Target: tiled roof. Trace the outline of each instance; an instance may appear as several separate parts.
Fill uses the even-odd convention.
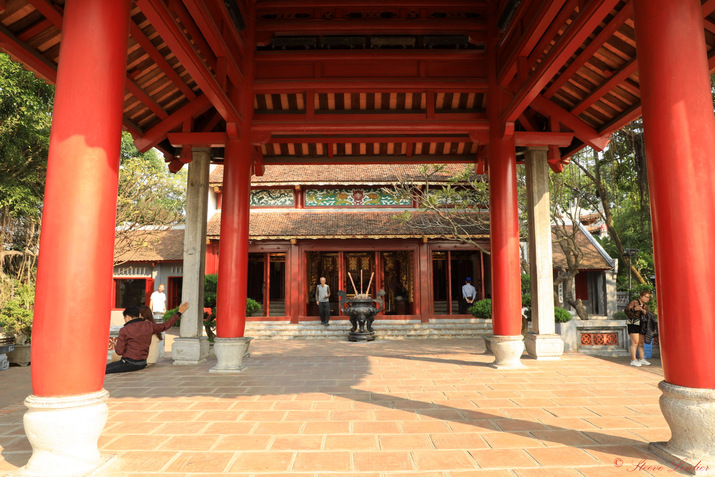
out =
[[[285,185],[335,185],[339,184],[353,185],[390,184],[402,179],[418,180],[424,176],[420,172],[421,167],[426,167],[430,170],[430,166],[406,164],[391,165],[387,164],[344,164],[338,165],[266,165],[264,176],[252,176],[252,182],[254,186],[262,185],[266,186]],[[432,176],[430,180],[445,180],[468,167],[474,167],[473,165],[463,164],[447,164],[439,173]],[[223,184],[223,166],[219,165],[211,172],[209,182],[214,186]]]
[[[137,231],[131,234],[131,239],[136,245],[131,252],[122,253],[115,256],[115,262],[138,261],[168,261],[183,260],[184,229],[172,229],[164,231],[154,232],[148,235],[146,231]]]
[[[333,238],[409,238],[436,237],[440,236],[438,230],[417,231],[409,227],[401,220],[395,218],[396,211],[315,211],[295,210],[293,211],[252,211],[250,217],[250,237],[257,240],[266,239],[310,239]],[[220,213],[216,213],[209,221],[206,235],[211,238],[218,238],[220,231]],[[488,230],[475,225],[469,232],[476,236],[488,236]]]
[[[583,232],[579,230],[576,235],[576,242],[583,254],[579,268],[581,270],[607,270],[613,268],[586,236]],[[567,262],[563,251],[556,240],[556,235],[552,233],[552,260],[554,268],[566,268]]]

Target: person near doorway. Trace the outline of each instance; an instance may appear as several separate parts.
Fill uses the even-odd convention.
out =
[[[115,348],[116,354],[122,357],[119,361],[111,362],[106,365],[105,374],[120,373],[140,370],[146,367],[153,334],[164,332],[175,324],[181,316],[189,307],[189,303],[185,302],[180,305],[177,313],[170,319],[163,323],[154,323],[144,320],[140,315],[140,309],[136,306],[126,308],[123,313],[125,322],[124,326],[120,329]]]
[[[149,305],[154,315],[154,320],[159,323],[162,322],[163,316],[166,311],[167,298],[164,292],[165,288],[164,284],[160,284],[157,291],[154,291],[151,296]]]
[[[330,289],[326,282],[326,277],[320,277],[320,283],[317,285],[316,290],[315,298],[318,305],[321,322],[324,326],[329,326],[330,312],[330,305],[329,301],[330,293]]]
[[[627,327],[631,343],[630,348],[631,361],[630,365],[637,367],[652,364],[645,360],[645,352],[644,348],[646,327],[641,325],[646,324],[648,309],[647,303],[649,302],[651,297],[650,292],[643,290],[637,299],[631,301],[626,307],[624,311],[627,317]],[[638,353],[641,359],[636,358]]]
[[[466,314],[469,307],[469,305],[473,304],[476,298],[477,294],[475,287],[471,283],[471,278],[467,277],[464,284],[462,288],[462,298],[459,302],[459,314]]]

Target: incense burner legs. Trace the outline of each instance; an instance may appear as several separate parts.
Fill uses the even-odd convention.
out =
[[[372,327],[376,315],[384,309],[384,304],[383,297],[385,293],[383,289],[378,292],[378,298],[364,297],[356,297],[348,300],[345,292],[341,290],[338,294],[343,302],[344,312],[348,315],[352,327],[347,340],[355,342],[364,341],[375,341],[376,335]]]

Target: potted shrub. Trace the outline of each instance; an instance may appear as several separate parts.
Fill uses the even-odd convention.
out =
[[[28,285],[19,285],[14,288],[12,297],[4,304],[0,310],[0,328],[2,328],[4,334],[9,335],[15,339],[15,350],[6,354],[9,362],[25,366],[30,363],[30,346],[33,317],[34,293],[34,288]]]
[[[476,318],[491,319],[492,315],[492,308],[491,299],[484,299],[476,302],[469,308],[469,312]]]
[[[559,307],[554,307],[555,325],[556,333],[559,334],[564,342],[564,351],[578,351],[578,334],[576,321],[573,320],[573,317],[569,311]]]

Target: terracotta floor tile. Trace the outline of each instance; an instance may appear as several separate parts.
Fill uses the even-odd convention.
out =
[[[378,436],[381,450],[385,451],[396,450],[418,450],[423,449],[427,450],[434,449],[434,445],[428,436],[423,435],[401,434],[396,434],[392,435],[382,435]]]
[[[213,447],[213,451],[238,451],[261,450],[267,450],[273,438],[272,436],[266,435],[225,435],[220,437]]]
[[[565,467],[560,468],[549,468],[521,469],[515,469],[514,472],[519,477],[581,477],[582,474],[573,468]]]
[[[412,454],[418,470],[457,470],[474,469],[478,467],[474,461],[466,451],[438,450],[432,451],[414,451]]]
[[[201,421],[220,421],[235,422],[241,420],[242,417],[246,411],[240,411],[230,410],[228,411],[205,411],[200,413],[196,420]]]
[[[270,450],[291,450],[295,451],[302,450],[320,450],[323,445],[323,436],[319,435],[284,435],[282,436],[276,436],[270,447]]]
[[[518,431],[523,431],[544,430],[549,428],[545,424],[538,422],[531,421],[518,419],[495,419],[493,422],[502,430],[507,432]]]
[[[373,435],[327,435],[325,442],[325,450],[352,450],[356,451],[369,450],[378,450],[378,443],[377,438]]]
[[[487,443],[491,448],[535,448],[544,447],[544,444],[539,440],[527,433],[488,432],[480,435]]]
[[[330,411],[326,410],[322,411],[309,411],[291,410],[287,412],[286,421],[325,421],[330,419]]]
[[[479,450],[473,450],[469,451],[472,456],[477,462],[480,467],[485,469],[504,468],[508,469],[520,467],[533,467],[539,464],[525,451],[521,449],[489,449],[483,450]]]
[[[245,412],[240,416],[240,420],[244,422],[249,421],[283,421],[286,416],[290,411],[284,411],[280,410],[276,411],[264,411],[250,410]],[[202,416],[202,420],[206,417]]]
[[[122,435],[108,443],[104,449],[111,451],[125,451],[141,449],[142,450],[146,450],[159,449],[170,437],[166,435],[158,435],[144,434],[142,435]]]
[[[375,421],[401,421],[420,420],[421,417],[418,413],[407,410],[393,409],[395,410],[380,410],[374,411]]]
[[[270,435],[279,434],[299,434],[304,424],[301,422],[259,422],[252,432],[254,434],[272,434]]]
[[[330,411],[330,419],[334,421],[371,421],[375,420],[372,411],[354,411],[351,410],[347,411]]]
[[[233,456],[233,453],[223,452],[185,452],[178,455],[176,459],[171,462],[165,470],[169,472],[190,472],[195,473],[199,472],[210,473],[222,473],[229,463]]]
[[[200,421],[194,421],[190,422],[173,422],[163,423],[151,430],[151,434],[166,434],[170,435],[185,434],[190,434],[192,435],[201,433],[210,425],[206,422]],[[209,434],[215,434],[215,432],[209,432]]]
[[[430,436],[435,448],[439,450],[452,449],[479,449],[488,447],[485,441],[481,438],[479,434],[473,433],[453,433],[449,434],[434,434]]]
[[[245,471],[250,472],[283,472],[288,471],[295,455],[291,452],[245,452],[238,455],[229,469],[230,472],[241,472]]]
[[[488,469],[486,470],[478,469],[480,470],[458,471],[450,471],[449,474],[450,477],[513,477],[514,474],[507,470],[492,470]]]
[[[176,455],[176,453],[164,451],[140,451],[132,450],[124,452],[119,455],[116,463],[112,464],[112,468],[117,468],[122,471],[133,472],[160,472]]]
[[[452,432],[447,422],[437,421],[407,421],[402,423],[401,422],[402,430],[405,434],[422,434],[439,433]]]
[[[410,471],[414,469],[409,452],[400,452],[380,451],[378,452],[357,452],[353,454],[355,470],[360,471],[379,471],[383,472],[392,471]]]
[[[454,432],[474,432],[497,431],[501,430],[496,424],[496,420],[484,419],[471,419],[464,421],[453,421],[448,423],[449,428]]]
[[[206,435],[205,434],[188,436],[184,435],[171,437],[169,440],[164,442],[160,447],[161,450],[188,451],[208,451],[218,440],[220,436],[216,435]]]
[[[315,472],[343,472],[351,470],[351,457],[349,452],[327,452],[298,452],[292,468],[293,472],[304,472],[308,471]]]
[[[602,464],[613,464],[618,457],[624,465],[629,464],[637,465],[635,463],[642,461],[654,461],[658,458],[648,451],[645,442],[642,446],[584,446],[580,448],[593,457],[594,457]]]
[[[228,435],[233,434],[244,435],[249,433],[258,425],[254,422],[220,422],[210,423],[204,422],[205,427],[204,432],[211,434],[217,434]]]
[[[335,422],[327,421],[325,422],[306,422],[303,430],[303,434],[349,434],[351,425],[349,422]]]
[[[577,448],[561,447],[550,447],[548,448],[530,448],[525,450],[541,465],[545,467],[556,466],[563,466],[572,467],[583,465],[592,465],[598,463],[595,458],[582,450]]]
[[[400,428],[398,422],[352,422],[352,433],[357,434],[377,434],[400,433]],[[409,423],[402,423],[403,426]]]
[[[588,445],[594,445],[597,443],[581,432],[573,430],[534,430],[529,432],[535,437],[543,442],[547,446],[563,446],[580,447]]]

